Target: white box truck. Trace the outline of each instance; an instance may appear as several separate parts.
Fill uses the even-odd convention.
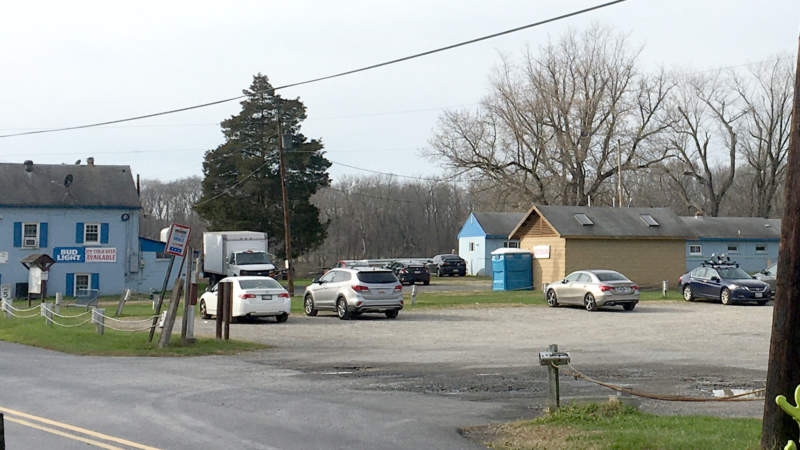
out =
[[[203,270],[211,285],[228,276],[235,276],[254,275],[267,276],[276,268],[269,259],[267,234],[262,232],[244,231],[224,231],[220,232],[203,232]]]

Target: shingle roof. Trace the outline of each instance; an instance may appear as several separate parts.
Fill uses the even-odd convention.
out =
[[[63,165],[33,164],[30,172],[26,171],[25,164],[0,163],[0,207],[61,207],[140,208],[140,204],[129,166],[99,165]]]
[[[509,212],[473,212],[473,214],[483,230],[487,235],[508,236],[520,221],[525,217],[525,213]]]
[[[537,210],[561,237],[633,238],[685,238],[689,236],[689,232],[678,216],[668,208],[625,208],[569,206],[535,205],[525,217]],[[585,214],[593,225],[582,225],[576,218],[576,214]],[[648,226],[641,216],[649,215],[657,222],[659,226]]]
[[[781,230],[781,219],[769,219],[754,217],[711,217],[699,216],[697,217],[679,217],[692,235],[699,239],[779,239]]]

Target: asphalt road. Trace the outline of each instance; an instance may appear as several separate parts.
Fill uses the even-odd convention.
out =
[[[641,304],[634,312],[608,311],[589,313],[581,309],[540,307],[476,308],[403,312],[396,321],[375,316],[344,322],[329,314],[312,318],[293,316],[284,325],[268,321],[232,325],[232,337],[270,343],[274,349],[235,356],[179,358],[115,358],[79,357],[0,342],[0,406],[159,448],[476,448],[458,433],[459,427],[535,416],[544,405],[546,375],[535,356],[551,342],[570,352],[575,366],[595,377],[652,392],[709,396],[712,389],[761,387],[764,381],[772,307],[733,306],[705,303],[658,302]],[[86,443],[6,421],[7,448],[84,448]],[[689,404],[641,403],[644,410],[666,413],[759,416],[763,402],[729,404]],[[562,376],[562,394],[568,398],[606,396],[607,390]],[[212,321],[197,321],[197,333],[213,333]]]

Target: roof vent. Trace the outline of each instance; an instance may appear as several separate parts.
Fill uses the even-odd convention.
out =
[[[578,223],[582,225],[583,226],[590,226],[594,225],[594,223],[586,214],[582,213],[579,213],[574,215],[574,217]]]
[[[94,158],[92,157],[88,157],[87,160],[87,165],[91,167],[95,166],[94,165]]]
[[[69,188],[71,185],[73,181],[73,175],[71,174],[69,174],[65,176],[64,183],[65,188]]]
[[[33,161],[31,160],[26,160],[24,163],[26,172],[32,172],[33,168]]]

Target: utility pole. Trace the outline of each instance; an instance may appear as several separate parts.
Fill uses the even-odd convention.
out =
[[[282,116],[280,107],[279,106],[277,125],[277,135],[279,150],[280,182],[281,183],[283,212],[285,249],[287,265],[288,291],[291,298],[294,294],[293,267],[291,256],[291,237],[289,219],[288,201],[285,176],[285,171],[284,152],[282,126],[281,125]]]
[[[790,140],[786,170],[786,178],[784,191],[785,209],[782,221],[776,292],[774,304],[765,404],[762,425],[761,448],[766,449],[783,449],[788,440],[798,440],[798,424],[775,403],[776,396],[783,395],[790,399],[794,398],[794,390],[800,383],[800,200],[800,53],[799,51],[796,70]],[[797,47],[800,51],[800,36]]]
[[[617,188],[618,192],[618,204],[621,209],[622,205],[622,185],[621,162],[621,143],[618,139],[617,156],[618,167],[617,176],[617,180],[618,184]]]

